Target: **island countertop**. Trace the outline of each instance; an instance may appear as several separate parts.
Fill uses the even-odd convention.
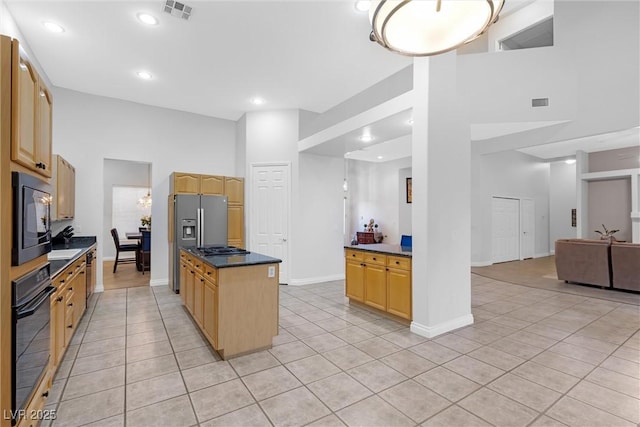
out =
[[[280,263],[283,261],[282,260],[264,255],[254,252],[249,252],[245,254],[224,254],[209,256],[203,256],[193,247],[183,247],[183,249],[206,262],[213,267],[218,268],[223,268],[247,266],[254,265]]]
[[[347,245],[344,246],[345,249],[359,250],[364,251],[383,254],[401,256],[408,257],[412,257],[412,253],[411,248],[398,245],[385,244],[379,243],[381,244],[369,244]]]

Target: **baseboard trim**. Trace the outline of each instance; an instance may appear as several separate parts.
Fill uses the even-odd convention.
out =
[[[548,253],[551,255],[555,255],[555,250],[552,250]]]
[[[534,254],[534,258],[538,258],[550,256],[552,254],[549,252],[545,252],[547,253],[542,253]]]
[[[445,333],[474,323],[474,319],[472,314],[468,314],[454,319],[449,320],[433,326],[423,325],[413,321],[410,326],[410,331],[427,338],[432,338],[441,335]]]
[[[327,282],[341,280],[345,279],[345,274],[337,274],[335,275],[321,276],[302,279],[293,279],[289,281],[288,285],[293,286],[299,286]]]
[[[94,290],[95,293],[100,293],[104,292],[104,287],[102,283],[98,284],[96,284],[96,286]]]
[[[493,265],[493,262],[489,261],[478,261],[476,262],[471,262],[471,267],[483,267]]]
[[[154,279],[150,280],[149,284],[151,287],[162,286],[168,286],[169,282],[168,283],[168,278],[164,278],[160,279]]]

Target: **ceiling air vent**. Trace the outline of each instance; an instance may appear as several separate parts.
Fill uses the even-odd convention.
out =
[[[163,7],[163,11],[175,17],[180,18],[184,20],[189,20],[192,12],[192,7],[188,6],[183,3],[177,1],[171,0],[166,0],[165,4]]]
[[[536,98],[531,100],[532,104],[532,107],[545,107],[549,105],[549,98]]]

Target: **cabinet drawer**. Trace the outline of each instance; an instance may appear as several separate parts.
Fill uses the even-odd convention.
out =
[[[217,285],[218,281],[218,271],[216,268],[212,267],[205,263],[204,267],[203,276],[209,281],[215,285]]]
[[[348,259],[362,261],[364,260],[364,252],[360,251],[353,250],[347,249],[345,255],[347,260]]]
[[[201,259],[193,257],[193,266],[195,270],[196,271],[201,274],[203,274],[205,266],[206,265]]]
[[[365,253],[364,258],[365,265],[366,264],[385,265],[386,263],[386,256],[381,254],[373,253]]]
[[[390,267],[407,270],[411,270],[411,258],[406,257],[388,256],[387,266]]]

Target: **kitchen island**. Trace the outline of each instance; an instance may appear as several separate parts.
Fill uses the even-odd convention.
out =
[[[256,253],[226,254],[204,256],[195,248],[180,248],[180,293],[182,302],[211,345],[224,360],[271,347],[273,337],[278,335],[279,279],[279,264],[281,260]]]
[[[397,318],[404,320],[412,320],[412,288],[411,275],[412,257],[411,248],[387,244],[345,245],[345,293],[351,303],[361,304]]]

